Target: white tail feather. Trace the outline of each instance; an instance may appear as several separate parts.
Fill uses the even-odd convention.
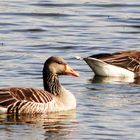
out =
[[[7,113],[7,108],[3,107],[0,106],[0,114],[4,114]]]

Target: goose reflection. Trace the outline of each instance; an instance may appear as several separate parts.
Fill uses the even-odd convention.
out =
[[[140,105],[140,96],[139,91],[140,79],[138,76],[136,79],[132,78],[133,79],[128,78],[110,77],[102,77],[96,76],[92,79],[90,80],[91,84],[91,88],[89,85],[90,88],[88,88],[92,94],[90,94],[90,98],[95,101],[92,101],[97,104],[103,108],[107,108],[114,109],[116,108],[119,109],[127,106]],[[123,86],[121,84],[127,84]],[[95,91],[95,94],[93,94],[93,91]],[[108,86],[102,86],[104,85],[106,85]],[[111,85],[112,86],[109,86],[107,85]],[[93,85],[94,83],[94,87]],[[135,85],[136,84],[138,85]]]
[[[91,80],[92,83],[113,83],[118,84],[129,83],[140,84],[140,77],[135,78],[125,77],[106,77],[94,76]]]
[[[35,133],[31,131],[33,131],[41,133],[45,140],[46,139],[59,139],[63,138],[63,139],[70,136],[75,130],[77,126],[76,113],[76,112],[74,109],[73,111],[69,111],[63,112],[55,113],[44,115],[17,115],[0,115],[0,120],[1,124],[9,125],[9,124],[14,126],[16,125],[20,126],[21,125],[26,127],[26,129],[28,128],[28,131],[31,133]],[[25,134],[25,133],[27,130],[21,129],[23,130],[19,129],[18,132],[21,133]],[[27,138],[31,138],[31,136],[26,136]],[[19,132],[22,131],[24,132]]]

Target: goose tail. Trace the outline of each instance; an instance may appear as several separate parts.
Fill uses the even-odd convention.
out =
[[[4,114],[7,113],[7,108],[0,106],[0,114]]]

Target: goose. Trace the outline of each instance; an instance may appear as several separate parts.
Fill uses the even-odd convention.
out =
[[[49,58],[48,58],[44,64],[43,71],[43,81],[44,89],[24,88],[11,87],[9,88],[1,88],[0,91],[0,113],[15,114],[39,114],[64,111],[76,109],[76,101],[75,97],[71,92],[67,90],[60,84],[59,80],[59,76],[62,75],[69,75],[77,77],[79,77],[79,74],[70,67],[62,57],[57,56],[53,56]]]
[[[128,51],[123,51],[112,53],[105,53],[97,54],[87,57],[83,58],[86,63],[88,64],[95,74],[96,75],[100,76],[120,77],[127,77],[134,78],[140,76],[140,51],[132,50],[126,50]]]

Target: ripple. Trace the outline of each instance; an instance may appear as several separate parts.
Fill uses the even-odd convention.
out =
[[[11,30],[14,32],[42,32],[47,31],[45,29],[37,28],[34,28],[30,29],[21,29]]]
[[[7,12],[3,13],[1,11],[0,15],[3,15],[8,16],[6,15],[11,16],[31,16],[35,17],[33,16],[38,17],[65,17],[70,16],[74,16],[76,15],[69,14],[55,13],[25,13],[19,12],[21,13],[13,12],[9,12],[11,13]]]
[[[0,26],[17,26],[19,24],[9,23],[0,22]]]
[[[9,0],[0,1],[0,14],[1,18],[0,25],[1,29],[0,30],[0,57],[0,87],[7,87],[15,86],[20,87],[29,87],[42,88],[42,70],[44,61],[50,56],[55,55],[63,56],[70,65],[80,73],[80,77],[73,79],[73,77],[60,77],[60,79],[65,88],[71,91],[76,96],[77,102],[77,109],[76,116],[64,114],[60,115],[52,114],[50,118],[47,113],[46,117],[28,116],[14,116],[5,118],[0,115],[1,130],[0,133],[0,139],[35,139],[73,139],[82,140],[86,139],[103,140],[123,140],[121,139],[128,140],[139,140],[140,136],[139,130],[140,130],[139,120],[140,112],[140,84],[139,80],[126,82],[121,80],[104,78],[91,80],[88,79],[93,79],[93,73],[84,61],[75,60],[74,56],[79,56],[84,57],[103,52],[112,52],[130,49],[140,50],[140,40],[139,36],[140,22],[140,5],[139,0],[112,1],[108,0],[101,1],[97,0],[77,0],[64,0],[55,1],[47,0],[37,0],[33,1],[25,0],[14,0],[14,2]]]
[[[36,6],[49,7],[79,7],[83,5],[84,4],[76,4],[68,3],[62,4],[64,3],[60,4],[56,3],[57,4],[51,3],[38,3],[34,4],[30,4]]]
[[[86,6],[93,6],[97,7],[110,8],[115,8],[128,7],[126,8],[131,7],[135,8],[140,7],[140,4],[116,4],[118,3],[114,4],[105,4],[101,3],[103,4],[86,4]]]
[[[136,7],[134,8],[140,7],[140,4],[116,4],[118,3],[114,4],[102,4],[104,3],[100,4],[84,3],[79,4],[75,3],[77,4],[71,3],[63,3],[65,4],[61,3],[35,3],[37,4],[32,4],[30,5],[38,6],[47,7],[45,6],[50,7],[83,7],[81,6],[90,7],[98,7],[109,8],[107,7],[111,8],[115,8],[126,7]]]

